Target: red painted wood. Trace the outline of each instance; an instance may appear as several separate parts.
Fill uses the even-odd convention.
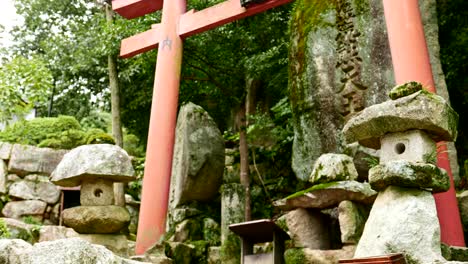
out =
[[[161,36],[161,28],[160,24],[152,25],[152,29],[122,40],[121,44],[120,55],[123,58],[129,58],[144,52],[157,48],[159,42],[163,40]]]
[[[177,31],[179,18],[185,12],[186,0],[165,0],[162,15],[160,34],[163,38],[159,46],[155,76],[150,121],[145,167],[136,245],[135,250],[136,254],[142,254],[159,241],[165,233],[171,175],[174,143],[181,69],[183,49],[183,43]]]
[[[416,81],[421,83],[431,92],[436,93],[430,61],[419,9],[418,0],[383,0],[384,8],[395,75],[396,83],[400,84],[410,81]],[[441,229],[441,241],[449,245],[465,247],[464,236],[457,202],[456,198],[452,173],[446,147],[444,143],[439,143],[438,154],[438,166],[446,170],[450,177],[451,185],[449,191],[434,195]]]
[[[259,4],[253,5],[246,9],[240,6],[240,0],[229,0],[200,11],[191,10],[183,15],[180,19],[179,29],[178,33],[183,38],[191,36],[240,19],[260,13],[270,9],[294,1],[292,0],[272,0]],[[161,30],[158,28],[152,28],[152,29],[134,36],[124,39],[121,46],[120,56],[124,58],[128,58],[147,51],[156,48],[161,38],[155,30]]]
[[[138,17],[160,10],[161,10],[163,4],[163,0],[112,0],[112,6],[113,10],[122,16],[128,19],[132,19]]]
[[[200,11],[192,10],[182,15],[179,28],[179,33],[183,38],[191,36],[217,27],[243,18],[254,15],[293,1],[294,0],[271,0],[258,4],[252,5],[247,8],[243,8],[240,4],[240,0],[228,0]]]

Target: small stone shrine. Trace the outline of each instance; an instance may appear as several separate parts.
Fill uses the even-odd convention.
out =
[[[379,192],[371,211],[358,244],[354,257],[361,258],[398,253],[403,253],[409,263],[442,263],[446,261],[441,254],[440,230],[435,203],[432,193],[443,192],[449,189],[450,181],[446,172],[435,165],[437,152],[435,141],[452,141],[456,140],[458,115],[443,98],[425,91],[419,83],[411,82],[394,88],[390,93],[391,100],[367,108],[348,122],[343,129],[345,140],[350,143],[357,141],[364,146],[382,150],[380,163],[369,170],[369,182],[373,188]]]
[[[81,185],[80,200],[81,206],[65,209],[62,213],[64,224],[72,228],[79,233],[84,234],[112,234],[117,233],[126,227],[130,220],[130,215],[126,208],[114,205],[114,199],[113,182],[127,182],[135,179],[134,172],[129,156],[124,150],[117,146],[106,144],[97,144],[95,145],[87,145],[76,148],[66,154],[51,176],[51,180],[54,184],[65,187],[72,187]]]

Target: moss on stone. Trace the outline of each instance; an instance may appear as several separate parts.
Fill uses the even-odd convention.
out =
[[[220,251],[221,262],[227,264],[235,264],[240,263],[240,257],[241,249],[240,240],[237,236],[233,234],[229,234],[225,240],[223,242],[221,246]]]
[[[404,97],[417,92],[423,90],[423,87],[421,83],[415,82],[408,82],[401,85],[399,85],[393,88],[389,93],[389,97],[393,100],[395,100],[399,98]]]
[[[198,240],[200,241],[193,241],[189,243],[193,246],[194,246],[193,258],[196,260],[196,263],[203,264],[207,263],[208,248],[209,244],[207,241],[203,240]]]
[[[309,192],[316,190],[326,189],[336,185],[339,183],[337,182],[331,182],[327,183],[323,183],[316,185],[313,186],[307,189],[292,194],[285,198],[286,200],[294,198],[299,197]]]
[[[305,255],[302,248],[292,248],[287,250],[286,251],[284,255],[285,261],[286,264],[301,264],[306,263],[306,260]]]

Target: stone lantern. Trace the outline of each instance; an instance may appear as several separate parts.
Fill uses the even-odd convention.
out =
[[[343,135],[348,143],[357,142],[364,146],[381,150],[379,164],[369,170],[369,183],[379,193],[373,206],[356,250],[355,258],[360,258],[404,252],[406,257],[417,263],[433,263],[437,260],[443,261],[440,246],[440,229],[434,200],[432,193],[447,191],[451,185],[446,171],[436,166],[436,141],[455,141],[457,134],[458,115],[443,98],[425,91],[419,83],[411,82],[394,88],[389,95],[392,100],[366,108],[347,123],[343,130]]]
[[[81,185],[80,196],[80,202],[81,206],[65,209],[62,214],[64,224],[72,228],[79,233],[88,234],[107,234],[116,233],[123,229],[127,225],[130,220],[130,216],[126,208],[114,205],[114,195],[113,184],[116,182],[126,182],[134,180],[134,171],[128,154],[118,146],[106,144],[97,144],[81,146],[72,150],[66,154],[51,176],[51,181],[55,184],[64,187],[73,187]]]

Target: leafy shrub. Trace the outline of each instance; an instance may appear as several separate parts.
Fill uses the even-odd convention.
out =
[[[126,134],[128,135],[124,135],[124,148],[130,156],[141,157],[145,156],[145,152],[143,147],[140,142],[140,140],[136,135],[132,134]]]
[[[99,129],[103,131],[104,132],[110,132],[112,129],[112,125],[111,114],[105,112],[97,111],[91,111],[89,115],[81,119],[80,123],[83,128],[84,129],[88,130],[93,129]]]
[[[95,129],[83,130],[81,126],[75,118],[70,116],[60,116],[56,118],[37,118],[32,120],[19,122],[9,127],[4,131],[0,133],[0,141],[30,145],[41,147],[46,147],[60,149],[71,149],[81,145],[90,144],[97,144],[104,143],[115,144],[114,138],[100,129]]]
[[[24,120],[7,127],[4,131],[0,133],[0,141],[3,141],[28,145],[39,145],[44,139],[52,138],[61,133],[72,129],[81,130],[81,126],[75,118],[70,116],[60,116],[56,118],[38,118],[28,121]]]

